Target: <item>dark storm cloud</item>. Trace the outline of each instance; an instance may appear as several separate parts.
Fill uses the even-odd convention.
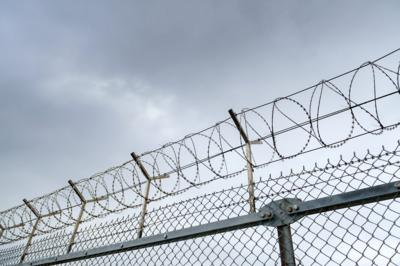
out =
[[[240,108],[259,104],[345,70],[400,46],[399,23],[399,3],[395,1],[376,2],[371,1],[208,1],[9,1],[0,3],[0,153],[2,209],[18,203],[22,197],[34,197],[62,185],[69,178],[83,177],[129,158],[128,154],[133,150],[140,152],[204,127],[226,116],[228,107]]]

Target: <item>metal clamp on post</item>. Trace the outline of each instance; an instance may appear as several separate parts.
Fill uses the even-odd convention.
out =
[[[292,215],[293,211],[298,209],[302,202],[300,199],[294,198],[287,198],[279,200],[270,202],[269,204],[262,207],[259,211],[261,213],[270,213],[273,215],[273,219],[269,221],[268,226],[276,227],[286,225],[293,223],[303,217],[302,215]]]
[[[253,174],[254,170],[252,162],[252,159],[251,144],[260,144],[260,142],[258,141],[250,141],[245,131],[241,125],[237,118],[237,114],[231,109],[228,111],[234,123],[240,134],[246,145],[245,155],[247,164],[248,186],[249,199],[248,200],[250,207],[250,213],[254,213],[256,209],[255,206],[254,179]]]
[[[290,215],[295,211],[299,209],[299,205],[302,204],[302,200],[295,198],[285,198],[285,199],[274,201],[265,206],[260,209],[260,213],[270,213],[273,217],[268,224],[268,226],[272,226],[277,228],[278,236],[278,240],[280,251],[281,265],[289,266],[295,265],[295,260],[293,244],[290,226],[291,223],[293,223],[304,216],[300,214],[296,215]]]

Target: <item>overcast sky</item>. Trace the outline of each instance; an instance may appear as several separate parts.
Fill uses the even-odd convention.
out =
[[[400,47],[400,1],[190,1],[0,1],[0,196],[0,210],[22,203],[22,198],[31,198],[51,191],[66,184],[67,179],[77,180],[129,159],[132,151],[140,153],[210,125],[227,116],[227,110],[254,106],[302,88],[351,68]]]

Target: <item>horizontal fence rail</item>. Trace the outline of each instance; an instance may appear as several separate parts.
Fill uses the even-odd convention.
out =
[[[357,264],[400,264],[397,247],[400,243],[397,203],[400,156],[399,145],[373,153],[369,151],[363,156],[354,155],[349,159],[340,158],[338,162],[328,160],[326,164],[284,174],[260,178],[257,182],[256,175],[263,176],[275,167],[280,167],[298,158],[325,150],[341,147],[351,140],[397,130],[400,120],[397,110],[400,99],[400,48],[388,54],[347,72],[271,102],[238,112],[229,109],[229,116],[213,126],[151,151],[140,154],[132,153],[131,160],[84,179],[66,182],[68,185],[53,192],[30,200],[24,200],[22,205],[0,212],[0,264],[9,265],[17,264],[34,265],[67,263],[110,264],[237,264],[328,265]],[[232,184],[232,188],[221,190],[228,184]]]

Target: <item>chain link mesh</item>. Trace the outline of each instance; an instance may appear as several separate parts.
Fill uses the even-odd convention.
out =
[[[52,192],[0,213],[0,265],[7,265],[37,261],[41,259],[80,251],[136,239],[141,235],[146,237],[247,215],[252,207],[249,194],[254,186],[254,201],[257,209],[282,199],[295,198],[305,201],[315,200],[392,182],[399,180],[400,144],[389,150],[383,147],[379,153],[368,152],[363,156],[354,155],[346,159],[341,157],[337,162],[329,161],[322,165],[285,174],[265,176],[275,163],[286,163],[306,154],[341,147],[350,140],[367,135],[381,135],[385,132],[395,132],[400,124],[400,118],[395,112],[400,94],[400,66],[398,49],[381,58],[292,94],[238,113],[231,112],[231,117],[217,123],[213,126],[151,151],[143,153],[136,158],[76,182]],[[291,224],[296,265],[400,265],[399,245],[398,198],[306,216]],[[142,265],[272,265],[281,263],[277,228],[264,226],[254,226],[196,238],[68,263],[72,265]],[[242,184],[251,173],[263,175],[260,180],[249,185]],[[149,203],[152,209],[140,212],[143,202]],[[364,89],[369,84],[369,91]]]
[[[399,220],[400,200],[393,199],[306,216],[291,225],[296,261],[297,265],[398,265],[400,261],[398,250],[400,243],[400,224]],[[116,265],[275,265],[280,263],[276,229],[272,227],[262,226],[248,228],[156,246],[75,262],[67,263],[73,265],[91,265],[95,264]],[[323,166],[316,166],[310,170],[304,169],[296,173],[292,171],[287,175],[281,175],[256,182],[255,187],[257,208],[282,198],[297,198],[306,201],[325,197],[400,180],[400,144],[390,151],[384,148],[377,154],[368,153],[361,157],[354,154],[352,158],[346,160],[342,158],[334,163],[329,161]],[[247,186],[242,185],[152,209],[146,215],[144,236],[149,236],[236,217],[248,214],[249,208]],[[78,231],[72,251],[82,251],[92,248],[135,239],[138,228],[138,214],[112,218],[98,223],[83,222]],[[35,238],[29,248],[25,262],[34,261],[43,258],[65,254],[72,230],[59,230],[50,234],[43,234]],[[17,263],[25,244],[19,244],[1,251],[1,262],[3,265]]]

